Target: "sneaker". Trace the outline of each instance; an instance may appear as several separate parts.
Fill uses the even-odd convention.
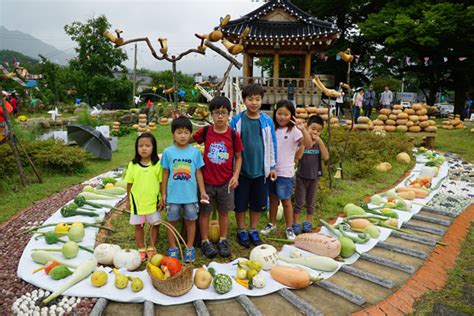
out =
[[[295,240],[296,238],[296,236],[292,228],[287,228],[286,231],[286,238],[289,240]]]
[[[276,225],[271,224],[273,223],[268,223],[260,232],[261,234],[266,235],[267,235],[275,230],[276,230]]]
[[[304,221],[303,224],[303,232],[306,233],[311,233],[312,231],[312,223],[308,222],[309,221]]]
[[[195,248],[193,247],[186,249],[184,255],[184,262],[188,263],[190,262],[194,262],[195,260]]]
[[[264,243],[262,241],[260,238],[259,233],[257,230],[252,230],[254,231],[250,231],[250,239],[255,246],[258,246]]]
[[[217,243],[217,247],[219,251],[220,256],[224,258],[230,257],[231,253],[229,242],[227,239],[222,239]]]
[[[215,258],[218,253],[218,251],[214,245],[209,241],[203,241],[201,244],[201,248],[204,255],[206,257],[209,259]]]
[[[245,230],[242,231],[237,233],[237,237],[238,243],[242,246],[246,248],[249,248],[250,246],[249,233]]]
[[[167,254],[169,258],[170,257],[178,259],[179,255],[178,250],[179,249],[175,247],[173,248],[168,248]]]
[[[296,223],[292,225],[292,228],[295,235],[298,235],[302,233],[302,228],[301,224],[298,224]]]

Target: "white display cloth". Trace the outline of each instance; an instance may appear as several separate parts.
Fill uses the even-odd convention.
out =
[[[154,288],[146,271],[132,272],[121,270],[124,274],[136,277],[140,277],[144,284],[144,289],[137,293],[132,292],[129,285],[126,289],[117,289],[114,285],[114,276],[109,267],[98,267],[109,272],[109,280],[105,286],[98,288],[92,286],[89,277],[69,289],[62,295],[85,297],[100,297],[119,302],[143,302],[148,300],[161,305],[172,305],[186,303],[198,300],[212,300],[233,298],[243,294],[250,296],[260,296],[272,293],[286,287],[272,279],[268,271],[261,271],[266,280],[266,286],[261,289],[255,289],[249,290],[232,280],[233,284],[231,291],[223,295],[216,293],[212,286],[205,290],[201,290],[194,286],[188,294],[178,297],[172,297],[162,294]],[[22,254],[18,267],[17,273],[20,278],[38,287],[46,290],[53,291],[61,286],[66,280],[53,280],[42,271],[31,273],[40,266],[32,261],[30,254],[33,248],[61,248],[62,244],[50,245],[46,244],[43,237],[37,238],[32,237]],[[96,217],[74,216],[76,217],[64,218],[58,210],[43,224],[80,221],[92,223],[103,219],[108,209],[102,208],[97,211],[100,216]],[[279,265],[296,266],[305,269],[314,277],[328,279],[333,275],[345,264],[353,264],[360,256],[356,253],[342,262],[338,262],[338,268],[332,272],[324,272],[286,263],[278,260]],[[371,239],[365,244],[356,244],[357,252],[362,253],[370,251],[378,241],[385,241],[390,235],[391,229],[380,228],[381,233],[378,239]],[[214,267],[217,273],[224,273],[232,277],[236,275],[236,268],[235,264],[239,258],[230,263],[223,264],[211,262],[208,267]],[[98,228],[85,228],[85,239],[78,244],[92,249],[95,243]],[[411,212],[395,210],[399,215],[399,226],[410,219],[412,215],[418,213],[422,206],[413,204]],[[77,257],[68,261],[74,264],[78,264],[94,255],[81,249]],[[439,175],[433,179],[433,187],[448,174],[448,164],[444,163],[440,169]],[[284,245],[279,254],[283,256],[290,257],[291,250],[297,248],[291,245]],[[437,190],[433,190],[426,199],[415,199],[416,203],[425,204],[436,194]],[[123,197],[113,200],[95,201],[102,204],[116,205]],[[85,183],[92,184],[104,176],[110,176],[110,172],[94,178]],[[419,168],[415,168],[407,178],[415,178],[419,173]],[[320,232],[331,236],[331,233],[323,226]],[[299,249],[303,256],[310,256],[309,252]],[[54,226],[42,229],[42,231],[54,230]],[[343,218],[338,218],[336,224],[342,222]],[[397,187],[405,185],[403,180]],[[62,258],[62,254],[58,251],[57,256]],[[369,203],[369,207],[377,207]],[[61,238],[67,241],[67,236]]]

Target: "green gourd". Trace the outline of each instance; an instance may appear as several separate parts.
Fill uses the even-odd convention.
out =
[[[314,269],[329,272],[335,271],[338,267],[338,263],[334,259],[327,257],[320,256],[314,255],[303,257],[303,256],[296,258],[290,258],[279,255],[279,259],[285,262],[290,263],[302,265]]]
[[[81,226],[73,226],[75,227],[71,227],[68,232],[68,238],[70,241],[77,242],[81,242],[83,239],[85,235],[85,231],[83,227]]]
[[[229,275],[223,274],[216,274],[216,272],[214,268],[209,268],[208,271],[210,272],[213,277],[213,283],[212,283],[215,290],[218,294],[225,294],[229,292],[232,288],[232,280]]]
[[[337,237],[341,245],[341,249],[340,253],[341,257],[346,258],[350,257],[356,252],[356,246],[353,240],[347,237],[343,236],[341,232],[325,221],[321,219],[320,218],[320,222],[333,234]]]
[[[393,210],[389,208],[384,208],[380,210],[380,213],[384,216],[385,216],[392,218],[396,218],[397,220],[398,216],[398,213],[397,213]]]
[[[49,275],[52,279],[57,280],[59,280],[67,277],[73,273],[69,268],[63,265],[61,265],[54,267],[49,273]]]
[[[62,252],[63,256],[67,259],[71,259],[76,257],[79,251],[79,247],[76,242],[71,241],[69,241],[65,243],[61,249],[33,249],[33,251],[43,251],[58,252]]]
[[[360,215],[364,215],[366,214],[363,208],[359,207],[352,203],[349,203],[345,205],[344,209],[344,213],[348,216]]]

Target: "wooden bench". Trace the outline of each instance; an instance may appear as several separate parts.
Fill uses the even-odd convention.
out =
[[[406,132],[406,134],[408,137],[419,138],[424,139],[425,145],[424,143],[424,147],[431,149],[434,149],[435,145],[435,141],[436,133],[430,132],[422,132],[416,133],[410,132]]]

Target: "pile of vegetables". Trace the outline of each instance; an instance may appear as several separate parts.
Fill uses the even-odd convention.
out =
[[[152,259],[152,260],[147,263],[147,267],[150,273],[155,277],[161,280],[165,280],[175,275],[180,272],[182,268],[182,264],[180,263],[178,259],[166,256],[160,254],[156,254]],[[115,264],[115,258],[114,261]]]
[[[258,288],[262,288],[266,285],[266,281],[264,276],[260,273],[259,273],[262,269],[262,265],[260,261],[247,260],[245,261],[241,261],[237,263],[237,270],[236,277],[233,278],[238,284],[248,289]]]
[[[263,270],[270,270],[277,263],[278,259],[278,253],[275,247],[267,244],[263,244],[256,247],[254,247],[250,253],[249,260],[260,263]]]
[[[97,261],[94,256],[82,262],[74,271],[67,281],[61,285],[58,289],[45,299],[41,302],[46,305],[74,285],[78,283],[89,276],[95,270],[97,265]]]
[[[331,233],[337,237],[341,245],[341,249],[340,254],[341,257],[346,258],[350,257],[355,253],[357,252],[354,240],[347,234],[343,233],[343,230],[335,229],[333,226],[321,219],[320,220],[320,221]],[[360,241],[366,241],[371,238],[370,237],[366,239],[357,239]]]
[[[54,231],[42,232],[36,233],[39,235],[34,238],[37,239],[42,236],[45,238],[45,242],[48,244],[54,244],[59,243],[68,244],[68,243],[77,245],[77,247],[86,251],[93,253],[93,250],[83,246],[77,244],[77,242],[81,241],[84,235],[84,231],[80,232],[80,228],[72,227],[68,233],[69,238],[70,242],[67,242],[59,238],[58,234]],[[82,236],[80,240],[78,240],[78,236]],[[52,250],[47,250],[50,251]]]

